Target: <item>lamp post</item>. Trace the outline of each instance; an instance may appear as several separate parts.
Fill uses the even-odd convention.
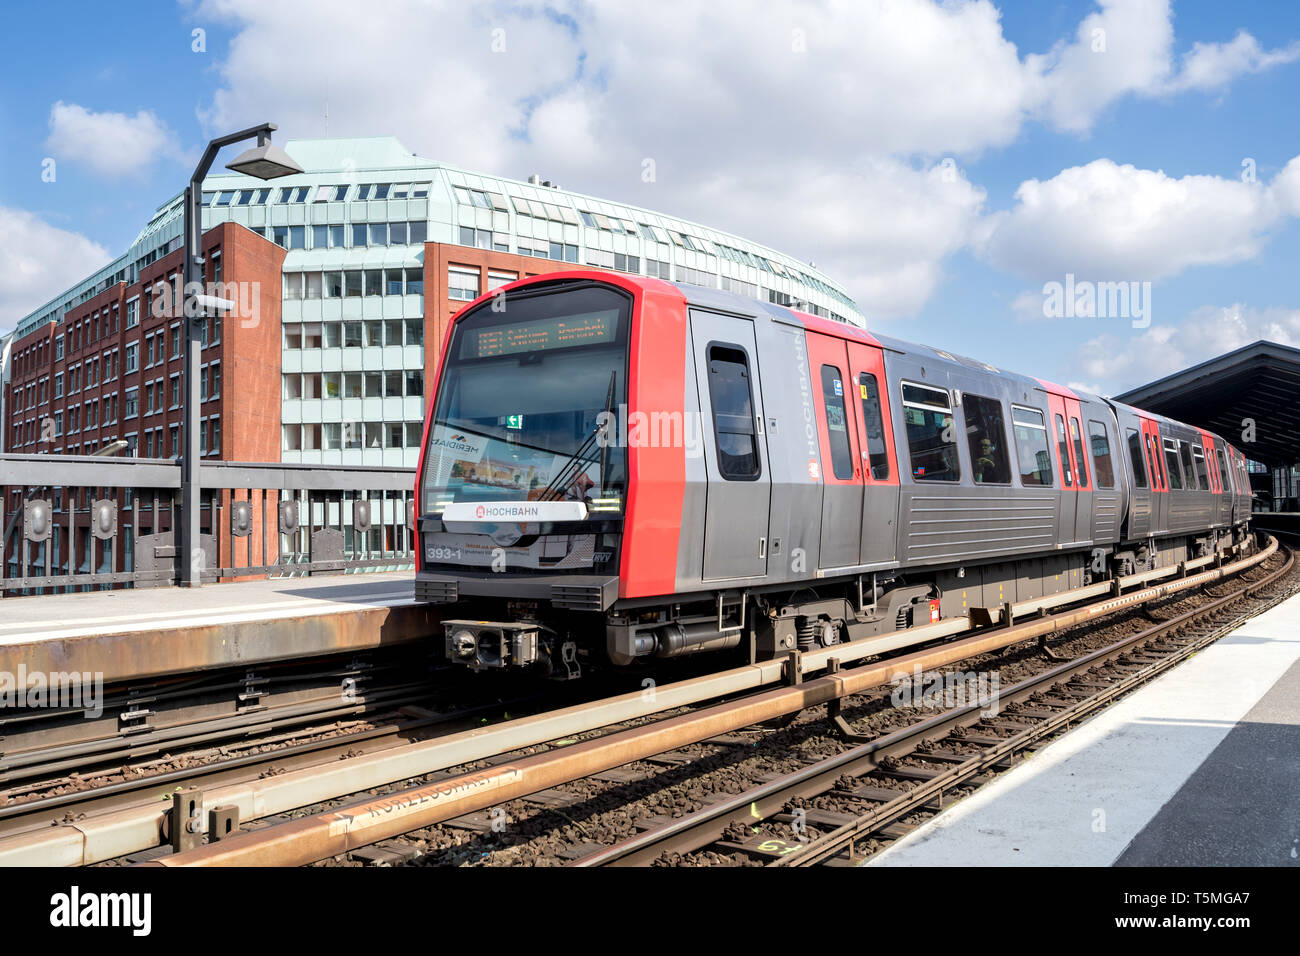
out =
[[[271,134],[278,126],[267,123],[211,140],[189,182],[184,199],[183,324],[186,329],[184,371],[185,390],[181,487],[182,494],[181,555],[180,581],[183,586],[195,587],[201,585],[200,514],[200,395],[201,331],[208,314],[208,307],[218,303],[203,292],[204,264],[201,241],[201,206],[202,184],[219,151],[226,146],[256,137],[257,145],[247,150],[226,166],[231,170],[263,180],[304,172],[282,149],[271,145]]]

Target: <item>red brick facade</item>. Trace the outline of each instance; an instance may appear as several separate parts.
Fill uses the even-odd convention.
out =
[[[183,406],[183,336],[179,307],[171,309],[174,286],[166,285],[180,270],[182,254],[178,249],[142,269],[137,284],[113,286],[68,311],[62,319],[34,331],[13,343],[10,382],[7,388],[6,450],[10,452],[88,454],[117,439],[131,440],[139,457],[166,458],[176,453],[172,440],[181,441]],[[234,312],[209,322],[207,344],[202,351],[205,400],[203,404],[205,458],[212,460],[278,461],[280,428],[281,272],[285,250],[242,227],[224,223],[203,236],[206,278],[238,303]],[[132,416],[126,402],[134,388],[137,413]],[[135,369],[128,371],[132,350]]]

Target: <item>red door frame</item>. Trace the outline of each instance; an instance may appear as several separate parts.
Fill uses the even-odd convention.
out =
[[[899,476],[895,451],[889,391],[885,375],[883,349],[849,341],[848,348],[851,383],[845,387],[857,409],[859,459],[862,464],[862,478],[865,485],[899,485]],[[867,457],[869,445],[867,440],[866,425],[861,403],[864,398],[859,380],[862,373],[872,374],[875,378],[880,400],[881,419],[888,470],[888,475],[883,479],[876,479],[871,474],[869,461]]]
[[[848,343],[844,340],[810,331],[806,333],[810,375],[812,380],[814,403],[822,462],[820,467],[822,481],[828,485],[864,485],[860,436],[863,432],[860,420],[861,416],[852,399],[857,389],[851,389],[847,348]],[[853,475],[846,479],[835,477],[821,376],[824,365],[831,365],[839,371],[846,417],[846,429],[849,436]]]

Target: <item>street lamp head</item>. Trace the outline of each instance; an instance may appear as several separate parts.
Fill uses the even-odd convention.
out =
[[[296,163],[284,150],[268,142],[264,142],[246,151],[227,164],[227,169],[263,180],[267,180],[304,172],[303,168]]]

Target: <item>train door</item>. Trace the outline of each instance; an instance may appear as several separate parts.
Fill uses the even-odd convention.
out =
[[[1078,508],[1075,476],[1076,472],[1066,422],[1067,412],[1064,397],[1048,391],[1049,424],[1048,431],[1057,452],[1057,471],[1061,478],[1060,495],[1061,507],[1058,523],[1057,544],[1071,544],[1078,540],[1075,536],[1075,530]]]
[[[1076,398],[1064,398],[1064,403],[1067,413],[1067,427],[1075,470],[1076,506],[1073,542],[1093,541],[1092,519],[1094,494],[1094,477],[1085,446],[1085,435],[1082,421],[1081,402]]]
[[[863,465],[859,450],[859,411],[852,400],[856,390],[852,388],[846,341],[810,331],[807,336],[809,361],[822,462],[823,489],[819,567],[825,569],[852,567],[859,563],[860,535],[863,507]]]
[[[848,348],[851,379],[848,389],[849,401],[856,406],[861,469],[864,486],[858,564],[869,565],[894,561],[896,548],[899,489],[889,397],[885,374],[883,349],[850,341]]]
[[[1215,495],[1212,516],[1212,522],[1219,525],[1229,524],[1231,517],[1231,486],[1226,471],[1223,454],[1223,443],[1207,433],[1202,432],[1205,448],[1206,466],[1209,473],[1211,485]]]
[[[1150,534],[1158,534],[1168,529],[1168,496],[1169,486],[1158,425],[1156,421],[1144,416],[1139,416],[1142,429],[1142,438],[1151,480],[1152,498]]]
[[[703,579],[716,580],[761,576],[767,573],[767,530],[769,514],[771,479],[763,421],[763,408],[753,320],[692,309],[690,314],[694,355],[700,392],[701,430],[708,482],[705,511]]]
[[[1154,476],[1147,456],[1144,426],[1140,419],[1136,423],[1140,428],[1130,427],[1126,420],[1121,423],[1131,476],[1131,486],[1129,492],[1129,505],[1128,538],[1133,539],[1145,538],[1152,530],[1152,510],[1158,476]]]

